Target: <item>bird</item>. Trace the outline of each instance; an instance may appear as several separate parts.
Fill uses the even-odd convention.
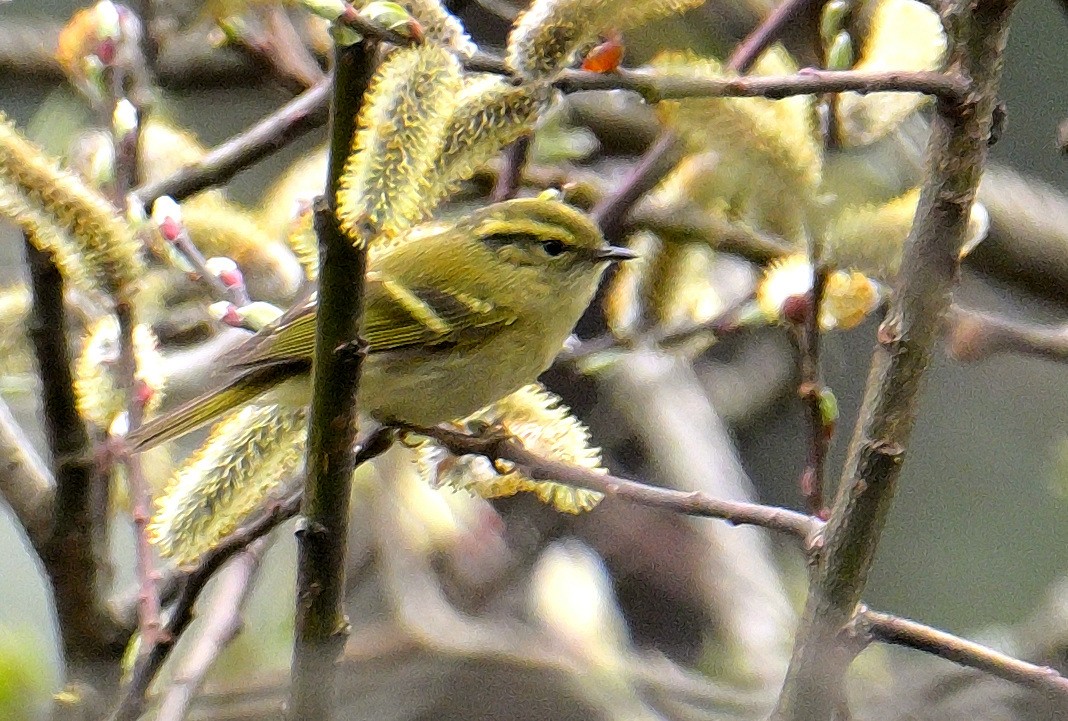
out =
[[[370,246],[364,287],[365,301],[360,333],[367,352],[357,395],[357,409],[379,423],[428,427],[467,416],[535,380],[551,364],[592,299],[607,265],[635,257],[629,249],[608,244],[596,224],[587,215],[555,198],[540,196],[492,203],[454,219],[434,220],[413,227],[401,236]],[[137,427],[125,438],[129,452],[137,452],[184,435],[250,402],[302,408],[310,403],[317,303],[314,293],[235,348],[224,362],[224,379],[208,392]]]

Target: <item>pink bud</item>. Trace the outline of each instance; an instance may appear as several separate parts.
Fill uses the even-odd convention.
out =
[[[177,241],[182,231],[182,225],[178,220],[172,217],[167,217],[162,220],[158,226],[161,234],[166,241],[171,242]]]
[[[139,380],[136,384],[134,393],[136,401],[143,406],[147,404],[155,395],[155,390],[143,380]]]
[[[218,277],[227,288],[233,288],[243,286],[243,276],[240,270],[235,267],[235,268],[223,271],[218,274]]]

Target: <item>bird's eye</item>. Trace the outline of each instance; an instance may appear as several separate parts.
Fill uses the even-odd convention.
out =
[[[547,255],[554,257],[561,255],[566,249],[566,248],[563,242],[557,239],[549,239],[551,240],[546,240],[541,243],[542,248]]]

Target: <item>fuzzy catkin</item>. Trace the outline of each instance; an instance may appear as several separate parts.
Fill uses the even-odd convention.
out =
[[[18,132],[10,121],[0,112],[0,195],[9,194],[22,205],[13,219],[25,226],[27,222],[37,225],[35,234],[43,249],[59,256],[60,268],[80,265],[97,286],[111,294],[129,292],[145,269],[140,254],[140,246],[131,229],[109,202],[72,173],[66,171]],[[58,237],[70,237],[73,252],[80,257],[80,263],[62,258],[69,250],[50,246]],[[13,205],[10,197],[7,206]]]
[[[305,410],[282,410],[277,405],[247,406],[229,415],[213,428],[208,438],[176,474],[159,500],[149,531],[161,554],[181,564],[191,563],[215,546],[261,505],[269,493],[278,487],[297,471],[303,461],[307,420]]]
[[[338,213],[343,231],[358,244],[373,238],[392,239],[412,225],[426,218],[432,209],[430,177],[441,148],[444,122],[461,86],[461,70],[458,60],[448,51],[432,44],[396,50],[378,71],[367,94],[360,115],[351,153],[345,166],[338,195]]]
[[[431,179],[431,192],[436,201],[444,198],[456,190],[461,182],[471,177],[477,169],[498,154],[506,145],[531,132],[541,110],[548,104],[553,89],[546,83],[531,83],[515,86],[498,76],[479,75],[468,78],[445,125],[442,149],[436,161]]]

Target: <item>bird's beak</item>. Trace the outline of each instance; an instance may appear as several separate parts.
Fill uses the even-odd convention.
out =
[[[611,262],[616,262],[638,258],[638,256],[635,252],[627,248],[619,246],[608,245],[598,250],[595,256],[597,260]]]

